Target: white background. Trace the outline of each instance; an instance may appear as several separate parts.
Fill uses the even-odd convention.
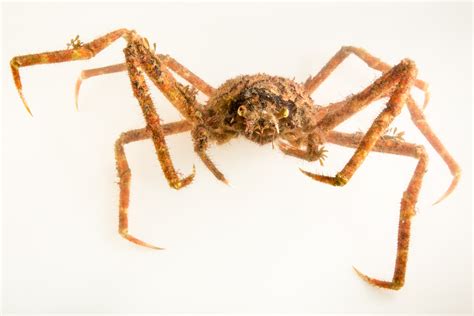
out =
[[[3,311],[13,312],[466,312],[471,310],[471,104],[471,5],[429,4],[323,4],[155,5],[151,4],[3,5],[3,122]],[[407,56],[417,62],[420,78],[429,81],[433,98],[426,111],[429,122],[465,171],[457,190],[440,205],[431,206],[452,181],[448,170],[411,122],[406,110],[394,125],[405,132],[407,140],[428,146],[430,163],[414,219],[406,285],[399,293],[367,286],[351,271],[352,264],[370,276],[387,279],[392,276],[396,245],[399,201],[417,162],[413,159],[372,153],[348,185],[340,189],[315,182],[299,173],[298,167],[334,175],[350,157],[352,150],[328,145],[329,157],[325,168],[286,157],[270,146],[260,147],[242,139],[210,150],[211,156],[230,181],[230,187],[216,181],[193,152],[189,134],[168,138],[175,165],[186,175],[196,163],[197,173],[195,183],[179,192],[168,188],[149,141],[128,145],[126,149],[133,175],[130,214],[130,232],[146,241],[164,247],[166,251],[155,251],[132,245],[117,234],[118,191],[113,150],[114,141],[122,131],[145,126],[125,72],[85,81],[80,97],[80,112],[75,112],[73,95],[75,80],[81,70],[123,61],[123,39],[90,61],[21,68],[25,94],[35,118],[28,117],[15,90],[7,65],[12,56],[63,48],[78,33],[84,42],[121,27],[133,28],[158,46],[158,52],[169,53],[215,87],[234,75],[261,72],[285,76],[300,81],[317,72],[342,45],[357,45],[392,64]],[[351,56],[312,97],[319,105],[338,100],[368,85],[378,74]],[[364,130],[383,105],[374,105],[340,128],[347,131]],[[166,122],[178,119],[177,111],[154,89],[157,108]]]

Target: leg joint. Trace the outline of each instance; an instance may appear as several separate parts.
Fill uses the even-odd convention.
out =
[[[341,186],[341,187],[347,184],[349,180],[350,179],[348,179],[339,173],[337,173],[334,179],[334,186]]]
[[[418,69],[417,71],[417,68],[416,64],[413,60],[406,58],[399,63],[399,67],[400,66],[404,68],[409,72],[413,73],[413,77],[415,77],[416,77]],[[413,78],[415,79],[417,78]]]
[[[417,158],[422,159],[426,159],[428,156],[424,146],[422,145],[417,145],[415,150],[416,152]]]

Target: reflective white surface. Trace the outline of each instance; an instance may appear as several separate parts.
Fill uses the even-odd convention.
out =
[[[3,299],[5,312],[429,312],[469,312],[472,298],[471,143],[471,85],[471,6],[443,4],[322,4],[157,5],[107,4],[59,5],[3,5],[3,99],[2,103],[3,209]],[[298,172],[298,167],[331,175],[341,169],[354,150],[328,145],[329,155],[325,168],[286,157],[269,146],[261,147],[242,139],[210,150],[210,155],[229,180],[230,187],[217,182],[195,155],[188,134],[170,137],[168,142],[176,167],[186,175],[196,163],[196,182],[179,192],[168,188],[149,140],[125,147],[133,175],[130,214],[130,233],[167,250],[155,251],[132,245],[117,234],[118,194],[113,145],[120,132],[145,126],[125,72],[84,81],[77,113],[74,109],[74,84],[79,71],[123,61],[124,40],[119,41],[90,61],[22,68],[24,93],[35,117],[28,117],[14,88],[7,65],[12,56],[64,48],[67,41],[78,33],[85,42],[120,27],[132,28],[158,45],[158,52],[169,53],[213,86],[239,74],[263,72],[303,80],[316,73],[342,45],[357,45],[392,64],[408,56],[419,66],[419,77],[430,83],[432,99],[425,113],[431,125],[465,171],[457,190],[440,205],[431,206],[452,181],[446,166],[412,124],[406,109],[393,126],[406,132],[406,140],[426,145],[431,159],[418,204],[419,214],[414,218],[406,284],[399,293],[370,287],[353,274],[352,264],[372,277],[390,278],[394,267],[399,201],[417,162],[413,159],[372,153],[347,186],[338,189],[312,181]],[[365,87],[378,76],[355,57],[349,57],[312,97],[319,104],[336,101]],[[364,129],[384,105],[373,105],[340,128],[345,131]],[[179,118],[177,112],[153,87],[153,97],[165,123]]]

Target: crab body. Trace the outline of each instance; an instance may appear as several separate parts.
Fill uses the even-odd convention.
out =
[[[241,135],[261,145],[269,143],[281,138],[292,143],[313,130],[317,123],[316,119],[319,108],[305,91],[302,85],[292,80],[281,77],[264,74],[239,76],[226,81],[211,95],[205,107],[204,115],[211,139],[215,139],[219,143],[224,143],[235,137]]]

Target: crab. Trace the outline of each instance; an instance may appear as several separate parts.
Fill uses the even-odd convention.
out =
[[[27,111],[32,114],[22,92],[19,67],[90,59],[119,38],[126,39],[127,45],[124,51],[125,63],[82,71],[76,85],[76,104],[82,81],[93,76],[123,71],[128,72],[133,92],[140,105],[147,127],[123,132],[115,144],[115,155],[120,189],[118,230],[121,236],[135,244],[155,249],[162,249],[138,239],[128,232],[128,214],[131,173],[124,150],[124,145],[151,138],[160,164],[171,189],[180,189],[190,184],[195,176],[195,167],[190,175],[181,176],[174,166],[166,142],[166,136],[186,132],[191,132],[195,152],[209,170],[218,180],[227,183],[227,179],[206,153],[212,144],[223,144],[241,136],[261,145],[276,144],[283,153],[308,161],[318,161],[322,164],[326,156],[325,142],[356,149],[354,153],[342,169],[333,176],[328,176],[301,170],[303,174],[317,181],[336,186],[346,185],[371,151],[412,157],[418,161],[415,169],[401,200],[396,260],[392,280],[385,281],[370,277],[353,268],[361,278],[374,286],[396,290],[404,286],[410,236],[411,219],[415,214],[415,207],[427,167],[428,157],[423,145],[405,142],[402,132],[390,137],[390,124],[406,105],[413,122],[445,162],[453,176],[451,184],[438,202],[448,196],[455,188],[460,179],[461,169],[429,126],[422,111],[411,95],[411,88],[416,87],[425,93],[423,110],[429,99],[428,85],[417,77],[417,67],[411,59],[404,59],[392,67],[360,48],[350,46],[342,47],[316,75],[309,77],[303,84],[281,77],[261,73],[253,75],[242,75],[228,80],[215,89],[170,56],[156,53],[156,45],[150,46],[149,41],[132,30],[119,29],[86,43],[81,42],[77,35],[68,45],[68,49],[13,57],[10,63],[13,78],[20,97]],[[341,101],[323,106],[314,103],[310,96],[330,74],[351,54],[360,58],[370,67],[382,73],[371,85]],[[373,102],[383,98],[388,99],[384,108],[366,132],[345,133],[333,130]],[[180,121],[163,124],[151,98],[145,75],[158,88],[183,117]],[[209,97],[203,105],[196,98],[198,91]],[[176,80],[173,72],[191,84],[187,87]]]

